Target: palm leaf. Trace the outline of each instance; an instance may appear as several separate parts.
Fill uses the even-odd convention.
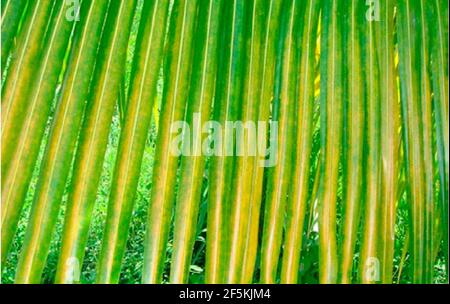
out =
[[[42,61],[36,74],[27,98],[28,107],[23,122],[23,126],[19,131],[15,130],[17,142],[11,142],[12,146],[17,145],[11,158],[6,160],[10,163],[2,180],[2,218],[7,222],[2,221],[2,260],[6,257],[20,214],[37,159],[42,138],[43,138],[56,90],[58,79],[62,72],[63,64],[74,24],[65,19],[64,6],[58,2],[51,23],[53,29],[49,36],[46,49],[42,56]],[[10,147],[4,149],[8,158],[11,151]],[[14,100],[15,104],[21,102],[21,100]]]
[[[230,149],[234,147],[234,143],[230,140],[233,136],[232,130],[225,128],[220,135],[224,142],[216,149],[217,155],[212,156],[209,175],[210,184],[208,205],[206,261],[206,283],[225,283],[227,276],[227,269],[229,249],[229,228],[230,200],[227,189],[232,180],[232,176],[234,165],[234,160],[231,156]],[[241,97],[241,90],[244,73],[242,66],[244,53],[244,36],[245,32],[244,23],[245,1],[239,0],[226,1],[224,10],[226,14],[223,18],[219,58],[221,62],[219,70],[224,72],[218,74],[215,99],[214,120],[225,126],[225,122],[236,120],[238,103]]]
[[[380,248],[381,276],[381,282],[387,284],[393,282],[393,270],[396,212],[399,176],[400,121],[400,104],[398,98],[398,91],[396,79],[396,72],[394,58],[394,34],[395,30],[394,19],[394,3],[390,1],[383,1],[380,10],[381,19],[377,34],[377,38],[380,72],[381,123],[381,138],[383,139],[381,143],[381,197]]]
[[[201,155],[202,143],[206,136],[198,136],[202,131],[201,123],[209,120],[214,93],[217,67],[217,52],[219,25],[219,17],[223,8],[223,1],[203,0],[200,5],[197,29],[199,33],[196,40],[196,46],[202,46],[195,49],[191,87],[186,121],[193,128],[190,133],[194,134],[190,147],[190,156],[183,156],[181,163],[180,183],[177,196],[174,229],[174,238],[171,274],[171,282],[176,283],[188,282],[190,265],[195,238],[196,226],[198,216],[202,182],[206,159]],[[194,121],[196,115],[200,121]]]
[[[12,49],[14,44],[14,40],[18,32],[20,21],[23,15],[28,4],[28,0],[9,0],[2,3],[1,22],[1,59],[2,75],[8,58]]]
[[[347,10],[346,37],[345,41],[346,61],[348,65],[346,76],[346,89],[345,93],[348,98],[345,116],[346,123],[345,138],[346,151],[345,182],[345,220],[342,232],[342,237],[343,241],[341,250],[340,279],[341,283],[348,284],[352,282],[352,269],[358,230],[359,226],[362,195],[363,186],[362,182],[363,178],[364,142],[364,128],[360,127],[365,124],[364,97],[363,60],[362,44],[363,38],[363,20],[361,20],[364,15],[363,7],[356,1],[352,1]]]
[[[55,2],[46,0],[34,1],[27,17],[23,30],[18,40],[17,55],[12,58],[6,81],[2,86],[1,137],[2,143],[8,143],[8,145],[2,145],[1,152],[1,165],[2,189],[14,154],[17,148],[20,135],[20,131],[24,124],[30,104],[30,84],[35,77],[37,70],[35,67],[39,66],[43,55],[41,53],[47,25],[49,21],[52,7]]]
[[[75,151],[78,136],[82,124],[82,120],[86,104],[85,100],[89,98],[89,88],[94,70],[98,48],[109,5],[109,1],[96,0],[85,6],[80,14],[85,17],[74,43],[72,57],[69,64],[61,98],[55,115],[55,119],[49,141],[47,150],[49,151],[42,166],[41,189],[36,193],[40,196],[54,202],[47,204],[57,204],[61,201]],[[72,248],[77,248],[75,240],[70,237],[76,226],[71,221],[77,217],[71,217],[68,212],[63,231],[61,252],[56,273],[56,283],[71,283],[75,281],[71,268],[71,258],[83,256],[84,247],[77,247],[82,252],[75,252]],[[69,204],[68,210],[72,210]]]
[[[320,283],[335,283],[337,279],[337,254],[336,231],[336,219],[338,180],[338,171],[341,149],[343,122],[342,52],[341,13],[339,1],[328,1],[323,1],[322,14],[321,51],[321,87],[320,91],[321,105],[321,149],[322,153],[321,170],[322,181],[319,191],[319,236],[320,244],[319,263]]]
[[[416,50],[420,50],[418,42],[420,31],[416,26],[416,17],[413,13],[416,9],[415,2],[407,0],[398,0],[398,15],[399,19],[398,30],[399,68],[402,111],[402,120],[403,138],[405,145],[406,164],[408,185],[408,197],[410,201],[411,248],[412,264],[413,282],[419,283],[424,281],[424,256],[425,252],[424,219],[425,196],[424,181],[425,174],[423,160],[423,138],[420,136],[422,127],[420,107],[420,73],[416,73],[415,67],[420,67],[420,53]]]
[[[266,4],[265,19],[263,25],[265,29],[263,33],[263,38],[261,46],[261,58],[262,66],[260,91],[257,97],[258,105],[257,113],[258,123],[268,124],[270,121],[270,111],[273,97],[275,78],[275,72],[277,44],[272,41],[279,41],[280,29],[280,19],[281,15],[282,1],[270,0]],[[264,167],[265,161],[259,157],[254,160],[252,176],[253,175],[250,193],[250,203],[249,234],[246,243],[243,264],[244,269],[243,282],[251,282],[252,280],[256,264],[258,243],[260,228],[260,211],[263,198],[263,181],[265,169]],[[261,130],[258,131],[258,142],[264,142],[268,133]]]
[[[172,123],[183,119],[185,111],[185,101],[187,94],[191,67],[193,43],[193,34],[198,5],[198,1],[182,0],[174,3],[170,25],[168,40],[168,51],[165,66],[167,73],[165,77],[166,85],[164,89],[157,141],[157,147],[152,182],[152,189],[145,244],[143,279],[144,283],[156,283],[161,281],[167,242],[174,198],[174,189],[179,157],[172,155],[171,144],[175,137],[172,128]]]
[[[277,158],[278,161],[276,167],[271,170],[268,180],[265,209],[261,255],[261,283],[274,283],[276,280],[276,274],[282,242],[282,235],[284,218],[291,175],[290,165],[294,151],[293,131],[294,121],[294,114],[297,83],[296,70],[298,62],[298,58],[296,52],[296,44],[295,33],[297,33],[299,24],[295,22],[300,12],[300,1],[285,1],[284,29],[283,54],[283,65],[281,69],[281,92],[279,105],[278,112],[273,119],[278,122],[278,136],[277,141],[278,145]]]
[[[377,55],[377,51],[378,47],[376,39],[376,28],[379,24],[372,20],[366,20],[365,27],[365,37],[366,41],[365,56],[367,62],[365,71],[367,76],[366,81],[366,102],[367,124],[366,142],[367,146],[366,155],[365,206],[364,218],[363,241],[361,250],[360,271],[360,278],[363,283],[376,283],[379,279],[376,273],[379,259],[379,241],[378,237],[380,213],[380,186],[381,164],[381,112],[379,59]]]
[[[298,117],[296,123],[297,130],[296,145],[297,149],[294,164],[292,179],[296,181],[292,186],[289,196],[289,201],[287,210],[286,229],[286,233],[283,256],[281,279],[281,283],[297,283],[298,279],[298,271],[302,246],[303,231],[309,188],[309,171],[312,148],[313,109],[314,99],[315,60],[314,56],[316,51],[317,29],[320,7],[320,1],[309,1],[306,5],[304,17],[305,22],[301,40],[303,48],[302,54],[300,62],[299,83],[299,95],[297,99],[295,112]]]
[[[237,157],[234,185],[234,191],[231,198],[230,239],[230,251],[229,263],[227,271],[228,276],[225,280],[229,283],[235,283],[242,282],[242,273],[243,269],[241,263],[245,253],[245,245],[248,238],[251,220],[250,215],[250,190],[253,176],[254,166],[257,165],[257,155],[250,150],[248,145],[256,142],[256,134],[251,134],[251,129],[248,129],[236,139],[236,149],[241,151],[241,155]],[[256,0],[248,4],[246,11],[247,22],[251,25],[245,35],[246,44],[245,73],[241,111],[241,121],[245,124],[257,122],[257,99],[260,93],[261,87],[261,47],[264,16],[265,9],[263,1]]]
[[[67,204],[63,243],[65,252],[71,252],[71,258],[77,260],[81,264],[83,260],[85,247],[93,205],[95,200],[112,117],[119,86],[120,74],[123,69],[130,28],[136,2],[132,1],[111,3],[108,12],[108,18],[105,26],[112,27],[112,31],[105,32],[96,64],[92,85],[93,89],[89,97],[76,154],[76,158],[72,180],[70,186],[70,193]],[[55,221],[56,211],[48,215],[51,221]],[[104,14],[104,7],[97,7],[100,11],[100,19]],[[60,279],[64,280],[63,275],[59,274]],[[59,263],[67,263],[66,260]],[[101,19],[96,21],[100,23]]]
[[[9,283],[69,283],[166,283],[427,283],[448,281],[448,3],[443,0],[344,1],[322,0],[133,0],[129,1],[1,0],[1,246],[2,282]]]
[[[107,224],[104,234],[104,244],[102,250],[103,255],[104,272],[112,273],[108,283],[118,282],[120,273],[122,258],[124,254],[131,215],[133,208],[141,164],[151,119],[153,103],[156,98],[156,86],[162,61],[162,55],[166,22],[168,15],[168,2],[159,0],[154,2],[146,1],[144,5],[140,30],[138,36],[136,55],[129,99],[124,117],[114,175],[112,182],[107,218]],[[144,20],[151,20],[151,22],[144,22]]]
[[[445,19],[445,15],[448,15],[448,4],[444,1],[439,0],[429,1],[428,9],[429,13],[427,20],[430,24],[429,32],[437,34],[431,34],[431,67],[433,98],[433,107],[435,119],[437,144],[438,164],[439,171],[440,193],[439,197],[441,208],[443,230],[442,231],[444,243],[443,246],[446,263],[446,274],[448,279],[448,187],[449,165],[448,159],[449,151],[448,139],[449,137],[448,126],[448,111],[449,107],[448,98],[448,62],[448,20]]]

